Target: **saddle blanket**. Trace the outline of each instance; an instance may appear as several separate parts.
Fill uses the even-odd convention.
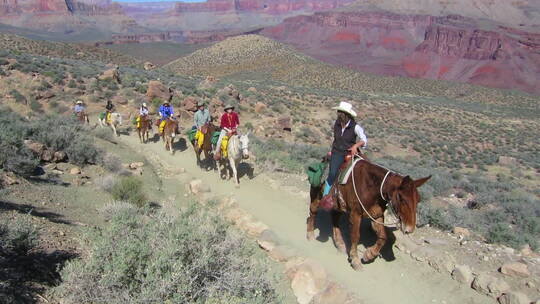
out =
[[[347,166],[347,167],[343,169],[340,173],[338,178],[339,184],[346,184],[357,162],[358,162],[364,159],[363,158],[359,156],[357,156],[353,158],[353,159]]]

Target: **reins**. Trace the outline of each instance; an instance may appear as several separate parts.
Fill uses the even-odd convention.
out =
[[[380,189],[380,194],[382,199],[386,202],[387,202],[387,205],[390,205],[390,209],[397,221],[393,222],[395,223],[386,224],[375,219],[367,210],[361,200],[358,194],[354,178],[355,174],[354,173],[354,168],[356,165],[355,163],[354,166],[351,170],[352,170],[352,180],[353,188],[355,195],[359,202],[361,207],[371,220],[376,223],[382,225],[386,227],[396,227],[400,222],[399,218],[396,214],[392,202],[385,199],[382,190],[384,185],[387,178],[391,173],[393,171],[386,169],[388,170],[381,184]],[[355,157],[357,157],[361,159],[362,160],[366,160],[359,155],[355,155]]]

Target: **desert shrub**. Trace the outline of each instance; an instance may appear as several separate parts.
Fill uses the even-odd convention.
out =
[[[0,66],[6,65],[9,64],[9,61],[3,58],[1,58],[0,61]]]
[[[115,173],[119,172],[122,168],[122,164],[120,158],[115,155],[111,153],[106,153],[102,159],[101,162],[102,166],[109,171]]]
[[[269,274],[269,267],[261,259],[261,254],[254,245],[222,219],[218,212],[210,208],[190,203],[188,207],[182,209],[176,217],[161,213],[146,215],[127,204],[116,206],[107,206],[105,216],[111,218],[108,226],[102,229],[89,232],[85,238],[90,246],[86,259],[70,261],[62,271],[63,283],[56,289],[56,293],[67,303],[245,303],[279,303],[280,298],[275,288],[277,279]]]
[[[30,221],[20,218],[9,222],[0,222],[0,253],[13,253],[19,255],[24,255],[26,254],[37,245],[38,239],[38,234],[36,229]]]
[[[116,141],[113,135],[113,134],[109,128],[96,128],[92,133],[96,137],[112,143],[116,143]]]
[[[70,88],[76,88],[77,86],[77,84],[75,80],[73,79],[72,79],[68,82],[67,86]]]
[[[136,206],[141,207],[146,204],[147,200],[143,190],[143,185],[142,181],[133,176],[130,176],[121,178],[112,188],[111,193],[115,200],[124,201],[128,202]]]
[[[7,76],[8,75],[4,70],[0,68],[0,76]]]
[[[118,180],[116,176],[112,174],[109,174],[97,179],[95,183],[98,188],[106,192],[111,192],[114,186],[117,184]]]
[[[30,103],[30,107],[32,111],[41,113],[42,111],[43,113],[43,107],[41,103],[34,99],[32,99]]]
[[[30,256],[32,250],[36,247],[38,240],[38,232],[31,222],[23,218],[17,218],[13,220],[9,220],[4,217],[0,221],[0,292],[2,303],[24,303],[31,302],[27,294],[27,290],[23,289],[23,285],[39,272],[34,269],[35,263]],[[21,265],[24,265],[24,270],[21,269]]]
[[[27,102],[27,98],[23,95],[17,90],[16,89],[12,89],[9,93],[14,98],[17,103],[22,103],[26,104]]]

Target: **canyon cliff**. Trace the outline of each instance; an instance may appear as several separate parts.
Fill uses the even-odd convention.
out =
[[[537,85],[540,81],[540,34],[494,24],[481,25],[473,19],[455,15],[448,16],[406,15],[377,11],[375,12],[323,12],[308,16],[299,16],[286,19],[281,25],[264,29],[262,34],[293,46],[312,57],[334,64],[381,75],[451,80],[507,89],[515,89],[540,94],[540,89]]]

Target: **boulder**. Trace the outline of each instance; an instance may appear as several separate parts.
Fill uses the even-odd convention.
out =
[[[119,69],[118,71],[118,67],[114,67],[112,68],[107,70],[102,73],[98,78],[100,80],[110,80],[114,81],[118,83],[121,83]]]
[[[525,277],[529,277],[530,273],[528,269],[526,264],[521,263],[517,262],[512,262],[510,263],[506,263],[500,268],[500,272],[507,275],[512,276]]]
[[[254,87],[249,87],[247,91],[254,93],[258,92],[256,91],[258,90]]]
[[[133,170],[140,168],[141,168],[145,165],[144,164],[143,162],[134,162],[129,164],[129,168]]]
[[[261,113],[265,111],[267,108],[267,107],[264,103],[260,102],[257,102],[254,107],[254,111],[257,113]]]
[[[322,266],[311,260],[307,260],[301,264],[289,270],[288,275],[291,279],[291,287],[296,298],[299,304],[310,304],[314,297],[318,294],[324,291],[328,285],[326,272]]]
[[[472,288],[483,294],[490,295],[496,298],[500,296],[505,292],[509,291],[510,287],[505,281],[492,276],[488,274],[483,273],[475,278],[472,284]]]
[[[41,156],[43,152],[46,148],[45,145],[31,140],[24,140],[24,142],[25,146],[35,154]]]
[[[197,111],[197,105],[198,101],[195,97],[189,96],[182,101],[182,106],[184,110],[193,112]]]
[[[505,281],[501,279],[497,279],[488,283],[488,287],[490,294],[494,296],[498,296],[509,291],[511,289],[510,288],[509,284]]]
[[[172,91],[159,81],[155,80],[151,80],[148,84],[148,87],[147,91],[146,96],[151,102],[154,98],[158,98],[163,101],[170,101],[172,97]]]
[[[59,163],[57,162],[62,162],[67,160],[67,154],[65,152],[61,151],[57,151],[54,153],[53,160],[53,161]]]
[[[155,65],[153,63],[149,62],[145,62],[143,65],[144,69],[147,70],[151,70],[155,68]]]
[[[464,284],[468,286],[470,286],[473,281],[474,277],[470,268],[468,265],[457,265],[452,272],[452,276],[455,280]]]
[[[310,303],[313,304],[318,304],[339,303],[346,303],[349,299],[349,295],[346,289],[342,286],[334,282],[330,282],[324,291],[321,292],[314,296],[314,297]]]
[[[532,256],[533,254],[533,252],[529,244],[524,245],[520,250],[520,253],[524,256]]]
[[[276,246],[277,245],[270,241],[267,241],[263,240],[259,239],[258,238],[257,243],[261,249],[262,249],[269,252],[273,250]]]
[[[53,161],[54,157],[55,151],[48,149],[46,149],[42,152],[41,156],[41,160],[46,161],[44,162],[49,162]]]
[[[460,227],[454,227],[452,232],[457,235],[460,235],[464,237],[469,237],[470,235],[470,231],[468,229]]]
[[[189,184],[189,190],[192,194],[197,195],[199,194],[211,192],[209,185],[203,183],[203,181],[199,179],[195,179],[197,180],[192,180]]]
[[[241,229],[242,229],[252,236],[258,236],[264,231],[268,229],[267,225],[261,222],[257,221],[247,221],[239,223]]]
[[[0,185],[7,186],[16,185],[14,184],[19,184],[19,180],[17,178],[14,173],[10,172],[6,172],[0,175]]]
[[[527,304],[531,303],[531,302],[528,297],[524,294],[520,292],[512,292],[514,291],[503,294],[500,298],[499,296],[498,301],[501,304]]]
[[[78,175],[81,174],[81,169],[78,167],[74,167],[70,169],[70,174],[74,175]]]

